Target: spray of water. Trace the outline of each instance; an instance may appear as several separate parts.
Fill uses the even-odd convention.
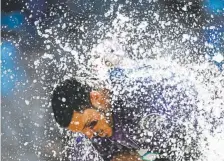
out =
[[[148,17],[136,18],[136,12],[134,11],[128,15],[124,12],[121,4],[110,23],[103,21],[98,21],[93,25],[89,22],[74,26],[74,21],[70,18],[69,13],[65,13],[56,23],[49,25],[44,29],[38,21],[36,23],[39,34],[44,38],[47,52],[40,58],[34,62],[37,72],[41,77],[45,77],[46,73],[40,69],[44,66],[51,69],[53,73],[51,83],[45,83],[46,88],[52,90],[59,80],[63,80],[72,77],[77,77],[81,82],[85,82],[95,86],[107,86],[106,80],[108,79],[108,70],[113,67],[118,67],[126,69],[135,69],[142,68],[138,72],[130,73],[129,77],[135,77],[150,76],[157,80],[164,78],[171,78],[173,72],[177,75],[175,82],[185,80],[189,80],[181,83],[184,86],[189,86],[188,82],[194,85],[198,95],[197,105],[200,115],[198,115],[199,124],[202,130],[200,146],[203,152],[203,157],[200,159],[204,161],[218,160],[224,160],[224,155],[221,150],[224,145],[224,86],[224,73],[219,71],[217,67],[206,59],[206,55],[202,52],[205,45],[200,40],[200,34],[195,30],[187,28],[176,19],[172,19],[167,16],[161,18],[159,13],[154,10],[147,12]],[[72,27],[76,30],[84,34],[78,39],[71,39],[71,35],[62,34],[62,30],[66,31]],[[113,11],[111,8],[104,16],[106,18],[110,16]],[[156,72],[150,71],[146,66],[151,66]]]

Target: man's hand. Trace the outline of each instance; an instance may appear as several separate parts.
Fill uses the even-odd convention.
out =
[[[133,151],[129,151],[131,152],[124,152],[117,155],[113,157],[114,158],[110,161],[142,161],[142,160],[140,156],[137,152]]]

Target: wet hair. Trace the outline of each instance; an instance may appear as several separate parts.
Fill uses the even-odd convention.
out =
[[[91,90],[89,86],[81,84],[81,83],[74,79],[70,79],[60,83],[55,89],[53,92],[52,101],[52,107],[55,119],[58,124],[62,127],[68,127],[72,119],[74,111],[79,112],[83,111],[85,107],[91,107],[90,96],[90,92]]]

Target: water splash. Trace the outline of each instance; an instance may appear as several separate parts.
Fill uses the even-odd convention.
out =
[[[46,66],[46,68],[51,68],[53,75],[52,74],[51,91],[59,80],[63,80],[71,77],[75,77],[94,86],[107,85],[108,74],[108,70],[113,67],[117,67],[127,69],[136,69],[150,64],[156,72],[146,70],[149,68],[144,68],[134,73],[130,73],[129,77],[135,77],[150,76],[157,80],[163,77],[170,78],[174,72],[177,76],[175,81],[179,81],[183,78],[189,80],[195,86],[198,93],[198,108],[201,112],[198,118],[200,126],[203,130],[200,146],[203,152],[203,161],[218,160],[224,160],[224,156],[220,150],[224,143],[223,121],[224,113],[224,73],[218,70],[216,66],[207,60],[204,51],[205,46],[201,39],[203,39],[198,31],[193,29],[188,28],[177,19],[173,19],[168,16],[162,16],[155,10],[149,10],[142,18],[136,17],[139,13],[135,10],[128,15],[125,11],[124,6],[120,5],[115,17],[110,23],[100,20],[93,24],[94,20],[84,22],[78,25],[74,25],[74,19],[66,12],[56,21],[43,30],[43,26],[37,22],[36,23],[39,34],[44,38],[47,51],[42,57],[35,61],[35,65],[38,74],[46,79],[46,75],[45,71],[41,71],[40,67]],[[104,16],[105,18],[110,16],[114,12],[112,8]],[[83,33],[75,40],[73,36],[78,36],[74,32]],[[192,16],[197,22],[197,17]],[[49,87],[49,83],[43,86]],[[73,27],[73,31],[68,32]],[[207,139],[205,142],[203,138]]]

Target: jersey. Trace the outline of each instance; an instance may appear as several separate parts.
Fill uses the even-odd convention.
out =
[[[166,72],[164,75],[153,73],[153,69],[149,69],[149,75],[146,74],[130,78],[124,77],[121,79],[114,81],[112,90],[113,96],[112,100],[114,120],[114,132],[112,137],[101,141],[98,139],[94,144],[97,149],[101,149],[101,153],[105,160],[119,152],[127,150],[134,150],[147,149],[148,151],[158,153],[162,157],[166,157],[172,160],[196,160],[200,155],[200,151],[198,147],[200,128],[197,123],[197,92],[192,82],[186,78],[176,75],[172,72],[170,72],[168,77]]]

